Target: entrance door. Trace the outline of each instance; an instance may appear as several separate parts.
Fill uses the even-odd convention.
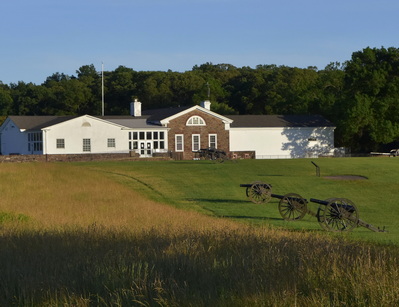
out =
[[[140,157],[151,157],[152,155],[152,142],[150,141],[141,141],[140,144]]]

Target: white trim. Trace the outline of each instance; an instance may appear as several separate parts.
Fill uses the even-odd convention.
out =
[[[84,153],[93,151],[91,149],[91,138],[83,138],[82,141],[82,152]]]
[[[217,134],[209,134],[208,137],[208,147],[212,147],[217,148]],[[211,146],[211,137],[214,136],[215,138],[215,146]]]
[[[197,115],[194,115],[190,117],[186,122],[186,126],[206,126],[206,124],[205,120],[201,117]],[[194,123],[193,122],[195,119],[198,120],[199,123],[196,124]],[[193,123],[189,123],[191,120],[192,122]]]
[[[219,114],[206,109],[200,106],[197,105],[183,111],[177,113],[169,117],[163,119],[159,122],[164,126],[170,123],[170,121],[179,117],[190,112],[197,110],[215,117],[220,119],[226,124],[230,124],[234,121],[230,119]]]
[[[199,150],[201,146],[200,147],[201,142],[201,138],[200,134],[192,134],[192,151],[197,151]],[[195,142],[195,138],[197,138],[198,136],[198,140],[196,141]],[[196,148],[197,147],[199,148]]]
[[[175,151],[178,152],[184,152],[184,134],[175,134]],[[181,137],[181,149],[178,149],[177,144],[178,146],[178,140],[177,142],[178,137]],[[180,142],[179,143],[180,145]]]
[[[122,129],[127,127],[114,123],[111,121],[104,120],[99,118],[88,115],[83,115],[81,116],[75,117],[59,123],[55,124],[56,125],[47,126],[41,129],[42,130],[51,130],[51,128],[56,126],[64,124],[66,122],[73,120],[81,119],[85,121],[82,123],[87,123],[91,124],[87,121],[86,121],[87,119],[94,120],[101,122],[106,123],[113,126],[119,127]]]

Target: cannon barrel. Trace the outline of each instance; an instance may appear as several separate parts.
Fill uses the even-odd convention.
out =
[[[310,198],[310,202],[312,202],[317,203],[323,205],[328,205],[329,203],[329,201],[316,199],[312,198]]]
[[[298,201],[308,203],[308,201],[307,200],[303,198],[298,195],[299,196],[295,195],[291,195],[289,194],[285,195],[271,194],[271,197],[274,198],[281,199],[288,198],[294,200],[294,201]]]
[[[351,213],[352,213],[357,209],[352,205],[348,204],[344,202],[345,203],[334,203],[334,201],[332,200],[322,200],[311,198],[310,197],[310,202],[313,202],[318,204],[327,206],[328,205],[331,203],[332,205],[337,207],[342,208]]]
[[[284,195],[273,194],[272,192],[271,197],[281,199],[285,198],[284,197]]]

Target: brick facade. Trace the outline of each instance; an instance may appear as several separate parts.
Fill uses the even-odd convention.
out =
[[[168,125],[170,129],[168,133],[168,138],[169,150],[174,153],[176,147],[175,140],[175,134],[182,134],[184,137],[184,152],[182,152],[182,159],[187,160],[191,160],[195,157],[192,148],[192,135],[196,134],[200,135],[200,148],[209,148],[209,134],[217,134],[217,148],[224,151],[228,154],[229,152],[229,131],[225,129],[225,125],[222,120],[211,115],[195,109],[194,111],[184,114],[170,121]],[[186,126],[188,119],[193,116],[199,116],[205,121],[206,125],[204,126]]]

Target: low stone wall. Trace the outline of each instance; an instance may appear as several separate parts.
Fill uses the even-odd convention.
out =
[[[255,159],[255,151],[233,151],[229,153],[231,154],[230,155],[231,159]]]
[[[120,154],[86,154],[50,155],[0,155],[0,163],[7,162],[74,162],[93,161],[116,160],[136,160],[141,159],[137,156],[126,153],[122,153]]]

